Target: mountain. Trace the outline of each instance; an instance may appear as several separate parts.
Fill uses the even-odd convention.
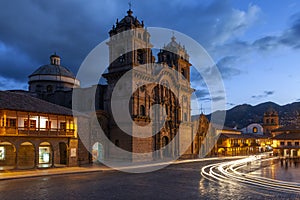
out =
[[[254,106],[247,104],[240,105],[233,107],[233,108],[226,111],[226,117],[224,126],[231,127],[243,128],[252,123],[262,123],[264,114],[269,108],[273,108],[274,109],[278,112],[280,120],[280,124],[283,125],[287,125],[296,123],[297,113],[299,112],[300,114],[300,102],[297,102],[281,106],[275,103],[271,102],[265,102]],[[219,114],[225,111],[217,111],[213,114]],[[211,115],[207,115],[207,116],[210,120]],[[195,118],[195,116],[192,117]]]

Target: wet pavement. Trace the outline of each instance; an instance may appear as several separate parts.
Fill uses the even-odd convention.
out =
[[[221,162],[219,161],[207,161],[203,162],[197,162],[171,165],[166,168],[153,172],[148,173],[134,174],[116,171],[99,171],[74,174],[64,174],[52,176],[47,176],[31,178],[4,180],[0,181],[0,199],[75,199],[167,199],[300,199],[299,193],[287,193],[270,190],[263,188],[255,187],[239,184],[230,184],[219,181],[205,179],[201,174],[202,167],[212,163]]]

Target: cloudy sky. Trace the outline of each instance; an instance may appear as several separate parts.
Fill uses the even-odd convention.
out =
[[[222,74],[226,91],[227,109],[239,104],[247,103],[254,105],[267,101],[272,101],[279,104],[285,104],[300,100],[299,88],[300,84],[300,2],[295,0],[277,1],[268,0],[262,1],[229,0],[215,1],[181,0],[150,0],[142,1],[132,0],[132,8],[135,15],[149,27],[162,27],[172,29],[188,35],[202,45],[213,59]],[[62,64],[72,70],[75,74],[83,60],[93,48],[108,37],[108,32],[116,20],[124,17],[128,8],[128,2],[123,0],[94,0],[84,1],[80,0],[58,1],[26,0],[22,1],[12,0],[0,2],[0,90],[15,89],[27,89],[27,76],[40,66],[49,62],[49,57],[54,51],[62,57]],[[197,89],[196,94],[204,109],[208,112],[211,98],[209,93],[196,75],[192,75],[193,81],[192,86]]]

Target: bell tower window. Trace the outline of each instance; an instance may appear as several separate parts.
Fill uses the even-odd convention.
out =
[[[143,64],[144,63],[143,60],[143,50],[139,49],[138,51],[137,49],[137,61],[139,64]]]

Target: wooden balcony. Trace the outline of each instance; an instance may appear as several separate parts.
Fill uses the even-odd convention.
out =
[[[66,130],[60,129],[45,129],[39,128],[41,129],[35,128],[37,129],[31,128],[17,127],[19,128],[0,128],[0,136],[24,136],[43,137],[74,137],[75,135],[75,130],[73,129],[64,129]]]

